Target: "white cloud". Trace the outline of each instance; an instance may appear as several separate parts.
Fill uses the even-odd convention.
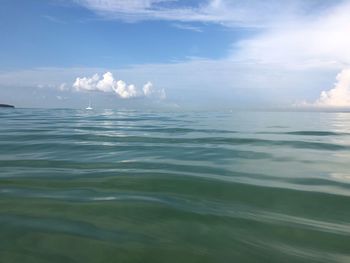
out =
[[[179,23],[176,23],[172,24],[172,26],[178,29],[191,31],[199,33],[202,33],[203,31],[200,27],[191,25],[189,24]]]
[[[246,40],[241,41],[233,47],[232,54],[232,58],[239,61],[248,61],[255,63],[274,65],[277,67],[293,67],[297,68],[314,67],[327,67],[340,68],[350,64],[350,3],[347,1],[342,4],[323,11],[321,15],[315,16],[299,16],[291,21],[281,21],[275,27],[265,30],[258,35]]]
[[[118,19],[130,21],[149,20],[155,20],[153,19],[162,20],[187,21],[216,21],[218,17],[212,15],[209,11],[215,1],[217,8],[222,1],[218,0],[212,1],[207,5],[194,7],[189,5],[175,8],[166,7],[166,3],[179,2],[175,0],[72,0],[75,2],[95,12],[100,15],[109,19]]]
[[[114,91],[115,81],[113,76],[112,73],[108,72],[104,74],[103,75],[102,79],[97,82],[96,85],[96,90],[99,91],[106,92],[110,92]]]
[[[136,86],[132,84],[128,85],[127,83],[122,80],[116,80],[111,72],[106,72],[108,73],[103,74],[102,79],[98,74],[94,74],[91,78],[85,77],[81,78],[77,77],[72,87],[77,91],[93,91],[109,93],[115,93],[119,97],[123,99],[127,99],[139,97],[150,97],[160,99],[165,99],[165,93],[164,89],[157,90],[153,88],[153,84],[151,82],[147,82],[141,91]]]
[[[97,84],[97,83],[99,80],[99,75],[97,74],[95,74],[90,78],[85,77],[81,78],[77,78],[74,83],[72,87],[76,89],[76,91],[98,91]]]
[[[143,87],[143,92],[146,97],[154,97],[162,99],[164,99],[166,98],[166,94],[164,89],[156,89],[154,88],[152,83],[151,82],[147,82]]]
[[[141,10],[148,9],[155,5],[156,4],[164,2],[170,2],[174,0],[75,0],[75,2],[99,10],[121,11],[129,12],[137,10]]]
[[[66,83],[62,83],[58,86],[58,90],[61,91],[68,91],[69,89],[68,85]]]
[[[135,85],[131,84],[132,85],[127,85],[124,81],[120,80],[118,82],[117,80],[115,87],[114,86],[114,90],[121,98],[125,99],[142,96],[144,94],[142,94],[136,89]]]
[[[170,21],[215,23],[222,24],[226,26],[263,27],[271,25],[277,18],[282,19],[289,19],[292,13],[296,13],[317,2],[323,3],[325,0],[308,1],[298,0],[288,0],[284,1],[268,0],[264,1],[258,0],[252,0],[248,1],[244,0],[222,0],[192,1],[170,0],[71,0],[107,19],[115,19],[127,21],[154,20],[163,20]]]
[[[143,93],[144,91],[145,96],[150,96],[153,92],[153,84],[151,82],[147,82],[144,86],[143,89]]]
[[[314,103],[314,106],[325,107],[350,107],[350,69],[344,69],[337,75],[336,80],[335,86],[331,89],[327,91],[322,91],[320,96],[318,100]]]

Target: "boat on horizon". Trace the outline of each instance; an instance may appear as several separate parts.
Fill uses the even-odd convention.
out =
[[[87,109],[85,110],[93,110],[93,108],[91,106],[91,100],[89,97],[89,106],[85,108]]]

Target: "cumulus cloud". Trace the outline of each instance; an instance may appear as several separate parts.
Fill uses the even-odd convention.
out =
[[[144,86],[142,90],[138,89],[135,85],[131,84],[127,84],[124,80],[116,80],[111,72],[107,72],[101,77],[97,74],[95,74],[91,77],[76,78],[75,82],[74,82],[72,87],[78,92],[83,91],[94,91],[99,92],[112,93],[116,94],[119,98],[126,99],[141,97],[155,98],[160,99],[166,99],[165,89],[154,89],[152,82],[147,82]]]
[[[141,96],[140,92],[136,89],[135,85],[131,84],[132,85],[127,85],[124,81],[120,80],[116,82],[116,87],[115,85],[114,90],[121,98],[126,99],[130,98],[137,97]]]
[[[76,91],[96,91],[98,90],[97,85],[97,83],[99,79],[100,78],[98,74],[94,74],[91,78],[85,77],[81,78],[77,78],[72,87],[76,89]]]
[[[165,99],[166,98],[166,94],[164,89],[156,89],[154,88],[152,83],[151,82],[147,82],[143,87],[143,94],[147,97],[156,97],[161,99]]]
[[[322,91],[320,96],[318,100],[314,103],[315,106],[326,107],[350,107],[350,68],[342,70],[336,77],[336,82],[333,88],[327,91]]]
[[[96,86],[96,90],[106,92],[112,92],[114,89],[115,81],[113,76],[112,73],[108,72],[104,74],[103,73],[102,79],[97,81]],[[99,78],[97,74],[98,80]]]

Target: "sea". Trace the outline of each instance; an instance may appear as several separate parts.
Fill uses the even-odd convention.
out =
[[[161,112],[121,110],[25,109],[0,109],[0,262],[42,263],[99,262],[181,263],[284,262],[328,262],[350,263],[350,112],[318,112],[268,111],[258,110]]]

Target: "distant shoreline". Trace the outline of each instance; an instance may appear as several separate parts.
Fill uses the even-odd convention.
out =
[[[0,104],[0,108],[15,108],[15,106],[7,104]]]

